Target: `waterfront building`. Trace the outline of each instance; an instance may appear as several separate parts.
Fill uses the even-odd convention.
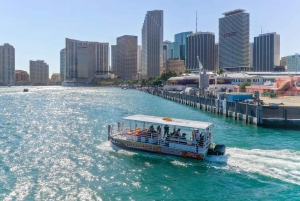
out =
[[[60,79],[62,83],[65,79],[66,69],[66,50],[65,48],[61,50],[60,53]]]
[[[137,36],[125,35],[117,38],[116,53],[116,68],[115,73],[119,78],[123,80],[127,80],[136,79],[138,74],[137,73],[138,58],[137,53],[138,53],[137,46],[138,40]]]
[[[48,64],[43,61],[45,60],[40,60],[34,61],[30,60],[29,64],[30,74],[30,83],[34,85],[48,85],[49,83],[49,66]]]
[[[189,32],[182,32],[174,35],[174,42],[176,42],[179,46],[179,60],[186,60],[186,40],[188,35],[194,33],[191,31],[187,31]]]
[[[154,10],[152,11],[148,11],[145,17],[142,29],[142,77],[159,76],[163,71],[163,10]]]
[[[167,49],[168,55],[168,59],[179,59],[180,57],[180,53],[179,44],[176,42],[173,42],[169,43],[167,48],[169,49]]]
[[[300,56],[297,52],[295,55],[287,56],[286,59],[287,67],[287,71],[291,72],[292,71],[296,72],[300,72]]]
[[[264,72],[273,71],[275,66],[279,66],[280,64],[280,36],[274,32],[273,33],[261,34],[259,36],[255,37],[254,36],[253,54],[253,61],[254,71],[260,72]]]
[[[117,46],[115,45],[111,45],[111,65],[110,70],[114,72],[116,69],[116,50]]]
[[[198,55],[203,67],[207,70],[215,71],[215,37],[214,33],[208,32],[197,32],[187,36],[186,47],[186,69],[191,70],[199,70],[199,65],[197,59]]]
[[[6,43],[2,46],[0,46],[0,85],[8,85],[10,86],[15,84],[15,50],[13,46],[7,43]]]
[[[280,66],[284,66],[286,70],[287,66],[287,57],[281,57],[280,64]]]
[[[105,43],[84,41],[75,40],[66,38],[66,71],[65,80],[71,80],[81,82],[91,83],[95,77],[99,77],[108,75],[109,69],[109,43]]]
[[[178,75],[180,75],[185,72],[186,68],[185,67],[184,60],[167,60],[167,65],[166,72],[168,71],[172,71],[176,73]]]
[[[27,72],[23,70],[15,70],[15,82],[16,86],[18,84],[28,84],[29,82],[29,76],[28,72]]]
[[[171,42],[166,40],[166,41],[163,42],[163,71],[166,71],[166,67],[168,58],[168,44],[172,43]]]
[[[242,9],[235,10],[223,13],[224,17],[219,19],[219,68],[226,69],[229,71],[237,71],[244,70],[248,71],[250,66],[250,62],[249,61],[250,57],[249,52],[249,25],[250,27],[249,13],[247,13]]]
[[[214,54],[215,60],[215,66],[214,71],[218,71],[219,69],[219,44],[217,43],[215,43],[215,50],[214,48],[215,56]]]

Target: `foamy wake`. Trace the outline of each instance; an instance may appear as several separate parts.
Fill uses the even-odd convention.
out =
[[[245,172],[259,174],[268,177],[278,179],[282,181],[295,184],[300,185],[300,151],[282,150],[266,150],[254,149],[250,150],[235,148],[227,148],[225,156],[217,156],[207,157],[208,161],[224,162],[224,160],[227,160],[227,166],[221,166],[215,168],[227,169],[232,171],[241,173]]]

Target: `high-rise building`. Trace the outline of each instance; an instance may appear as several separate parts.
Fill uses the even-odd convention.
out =
[[[30,68],[30,80],[31,84],[38,85],[48,85],[49,83],[49,66],[48,64],[43,61],[45,60],[40,60],[34,61],[30,60],[29,65],[30,65],[29,70]]]
[[[215,51],[214,49],[215,55],[214,54],[215,60],[215,69],[214,67],[215,70],[213,71],[218,71],[219,69],[219,44],[217,43],[215,43]]]
[[[215,37],[214,33],[208,32],[197,32],[187,36],[186,49],[186,68],[189,70],[199,70],[199,66],[197,58],[198,55],[203,67],[207,70],[214,71],[215,69]]]
[[[260,36],[254,37],[253,52],[253,61],[254,71],[259,72],[268,72],[273,71],[274,67],[280,65],[280,36],[274,32],[272,33],[262,34],[258,35]]]
[[[65,48],[61,50],[60,53],[60,79],[62,83],[65,79],[66,69],[66,50]]]
[[[2,46],[0,46],[0,85],[8,85],[10,86],[15,84],[15,51],[14,47],[7,43],[6,43]]]
[[[300,56],[297,52],[295,55],[287,56],[286,57],[287,67],[287,71],[294,72],[299,72],[300,70]]]
[[[117,46],[115,45],[111,45],[111,66],[110,70],[114,72],[116,69],[116,50]]]
[[[180,48],[178,43],[176,42],[171,42],[170,44],[169,42],[167,49],[168,55],[168,59],[170,59],[175,60],[173,59],[179,60],[180,58]]]
[[[109,43],[105,43],[84,41],[75,40],[66,38],[66,75],[65,80],[74,80],[78,81],[91,83],[96,76],[107,75],[109,71]]]
[[[163,69],[163,10],[154,10],[152,11],[148,11],[145,17],[142,29],[142,77],[158,76],[162,73]]]
[[[140,79],[140,76],[142,64],[142,58],[141,54],[142,48],[141,50],[141,45],[138,45],[137,50],[137,69],[138,73],[137,71],[138,75],[138,79]]]
[[[124,36],[119,37],[117,38],[116,61],[116,69],[115,73],[119,78],[123,80],[127,80],[136,79],[138,74],[137,69],[137,59],[138,61],[137,52],[137,46],[138,48],[137,41],[137,36],[124,35]]]
[[[253,48],[254,44],[252,41],[249,45],[249,58],[250,68],[253,67]]]
[[[219,68],[230,70],[230,71],[249,70],[250,65],[249,58],[250,60],[249,49],[249,25],[250,27],[249,13],[247,13],[242,9],[235,10],[223,13],[224,17],[219,19]]]
[[[167,72],[166,71],[166,67],[168,58],[168,44],[172,43],[171,42],[166,40],[166,41],[163,42],[163,71]]]
[[[29,82],[29,76],[28,72],[21,70],[15,70],[15,84],[28,84]]]
[[[176,42],[179,46],[179,59],[182,60],[186,60],[186,41],[187,35],[194,33],[191,31],[187,31],[189,32],[182,32],[174,35],[174,42]]]

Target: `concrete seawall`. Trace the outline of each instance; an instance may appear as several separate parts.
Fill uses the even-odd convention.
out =
[[[278,118],[275,112],[272,116],[272,112],[270,112],[268,107],[261,105],[252,105],[244,103],[234,102],[230,102],[223,100],[213,98],[182,94],[175,92],[166,91],[160,90],[152,89],[143,91],[172,101],[173,101],[213,113],[221,115],[251,124],[268,127],[296,128],[296,129],[300,128],[300,108],[289,108],[293,111],[293,119],[289,119],[287,115],[287,109],[285,109],[285,115],[281,116],[283,118]],[[295,110],[299,109],[299,116]],[[264,111],[265,114],[267,118],[264,118]]]

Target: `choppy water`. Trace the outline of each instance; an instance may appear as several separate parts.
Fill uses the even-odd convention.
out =
[[[193,199],[206,200],[300,200],[300,131],[261,128],[215,115],[144,93],[133,90],[123,90],[115,88],[74,88],[52,87],[30,87],[28,93],[22,93],[23,87],[2,87],[0,91],[0,200],[166,200],[170,199],[187,200]],[[160,116],[165,116],[196,120],[209,121],[215,124],[214,142],[227,144],[227,155],[220,157],[209,157],[204,161],[140,152],[125,151],[112,146],[107,141],[107,125],[120,121],[122,116],[129,115],[137,113]]]

